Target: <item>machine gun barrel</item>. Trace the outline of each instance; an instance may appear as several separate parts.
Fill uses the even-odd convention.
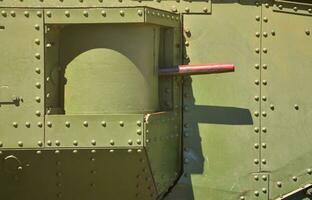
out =
[[[198,64],[196,65],[180,65],[176,67],[170,68],[163,68],[159,70],[159,75],[163,76],[168,75],[182,75],[180,76],[187,75],[205,74],[222,73],[228,72],[232,72],[235,70],[235,66],[232,64]]]

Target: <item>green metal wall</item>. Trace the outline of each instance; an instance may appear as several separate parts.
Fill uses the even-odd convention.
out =
[[[310,94],[312,82],[312,5],[310,1],[254,0],[171,1],[92,0],[36,1],[0,0],[0,47],[1,55],[0,94],[1,100],[10,100],[15,93],[24,101],[16,112],[14,104],[9,107],[0,105],[0,148],[2,154],[9,155],[12,151],[26,162],[26,174],[21,180],[28,181],[6,182],[15,179],[13,175],[8,177],[0,173],[3,178],[0,184],[11,189],[5,191],[3,195],[7,197],[16,192],[18,199],[40,199],[45,193],[48,199],[118,199],[156,200],[157,193],[164,195],[166,188],[172,186],[178,177],[180,168],[183,168],[181,176],[165,196],[164,200],[212,200],[227,199],[231,200],[268,199],[310,199],[307,195],[297,196],[289,193],[312,185],[312,110],[312,98]],[[178,46],[176,50],[159,52],[170,57],[169,61],[159,61],[168,64],[179,64],[180,46],[184,55],[182,63],[189,64],[214,63],[232,63],[236,65],[235,73],[183,77],[183,94],[179,93],[180,79],[160,79],[160,109],[173,109],[174,117],[165,115],[164,122],[156,115],[152,115],[150,124],[137,125],[137,121],[143,121],[143,115],[119,116],[105,118],[113,127],[107,127],[105,136],[99,134],[93,124],[101,125],[103,116],[93,116],[87,120],[94,135],[90,137],[85,128],[85,116],[58,116],[45,114],[60,114],[60,110],[46,110],[48,106],[59,107],[58,96],[59,88],[54,88],[46,79],[49,75],[47,71],[59,62],[52,59],[60,52],[54,51],[46,52],[46,41],[58,37],[59,32],[46,33],[42,29],[55,28],[53,24],[67,24],[66,9],[74,8],[72,24],[86,23],[85,10],[89,13],[88,22],[94,24],[107,22],[94,13],[105,15],[95,7],[110,7],[112,11],[111,23],[143,23],[174,27],[174,35],[183,34],[183,43],[179,46],[179,37],[167,41]],[[178,22],[139,15],[138,11],[128,7],[147,6],[181,14],[183,28],[179,30]],[[75,146],[75,131],[83,135],[79,144],[83,148],[76,158],[72,151],[59,151],[57,141],[61,140],[61,147],[66,148]],[[61,132],[67,132],[66,121],[70,119],[72,128],[63,139]],[[98,145],[108,147],[109,151],[95,150],[94,136]],[[42,153],[40,149],[49,144],[49,140],[53,143],[50,151]],[[178,152],[179,132],[183,135],[183,147]],[[183,124],[178,127],[180,118],[179,109],[183,111]],[[118,141],[122,149],[110,147]],[[119,175],[113,178],[106,171],[112,171]],[[32,185],[40,185],[38,195]],[[181,155],[184,159],[180,166],[177,158]],[[146,127],[151,130],[151,135],[146,135]],[[123,14],[118,7],[123,7],[124,18],[119,17]],[[18,89],[10,91],[8,84]],[[2,173],[7,166],[0,164]],[[180,106],[180,97],[183,97],[183,106]],[[71,165],[82,166],[72,170]],[[168,89],[173,91],[172,96],[168,95]],[[99,161],[93,164],[96,154]],[[113,185],[109,191],[102,189]],[[121,130],[121,122],[127,125]],[[30,196],[23,194],[33,190]],[[50,62],[45,64],[45,58],[49,58]],[[95,176],[91,171],[100,171]],[[53,98],[47,98],[47,91]],[[146,139],[153,141],[146,145]],[[80,124],[78,129],[72,124]],[[130,146],[128,135],[132,140]],[[152,174],[157,178],[151,180]],[[49,127],[49,121],[54,125]],[[147,145],[147,150],[141,150]],[[24,151],[14,151],[20,148]],[[112,142],[111,137],[117,138]],[[156,143],[163,140],[167,142]]]

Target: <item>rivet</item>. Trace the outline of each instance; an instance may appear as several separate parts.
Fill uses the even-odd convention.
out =
[[[257,127],[255,127],[254,130],[255,132],[259,132],[259,128]]]
[[[258,191],[254,191],[254,195],[257,196],[259,196],[259,192]]]
[[[94,147],[96,144],[96,140],[92,140],[91,143]]]
[[[258,49],[257,47],[255,50],[256,53],[259,53],[260,51],[259,47]]]
[[[39,24],[35,24],[35,26],[34,26],[36,30],[40,30],[40,25]]]
[[[18,123],[17,122],[13,122],[13,127],[17,128],[18,127]]]
[[[262,148],[266,148],[266,143],[262,143]]]
[[[263,32],[263,36],[266,37],[268,36],[268,33],[267,32]]]
[[[263,85],[267,85],[267,81],[265,80],[262,81]]]
[[[55,141],[56,146],[60,146],[60,141],[58,140]]]
[[[262,100],[265,101],[267,100],[267,97],[266,96],[262,96]]]
[[[256,16],[255,18],[258,22],[260,20],[260,16]]]
[[[266,17],[264,17],[263,20],[264,22],[268,22],[268,18]]]
[[[259,177],[260,176],[256,175],[254,176],[254,180],[258,181],[259,179]]]
[[[42,127],[43,125],[43,123],[42,122],[38,122],[37,125],[38,127]]]
[[[65,16],[70,17],[70,12],[69,11],[65,11],[64,15],[65,13]]]
[[[267,189],[266,188],[262,188],[262,192],[265,193],[267,192]]]
[[[283,9],[283,5],[278,5],[278,7],[281,11]]]
[[[86,17],[88,17],[88,15],[89,15],[87,11],[83,11],[83,15]]]
[[[296,176],[294,176],[293,175],[292,180],[296,182],[298,180]]]
[[[96,153],[96,151],[97,150],[93,149],[92,148],[91,153],[95,154],[93,153]]]
[[[312,13],[312,9],[310,7],[308,10],[309,13]]]
[[[78,150],[75,149],[72,151],[74,154],[78,153]]]
[[[298,10],[298,7],[293,7],[293,10],[296,11]]]
[[[66,121],[65,124],[66,127],[70,127],[70,122],[68,121]]]
[[[274,37],[276,33],[274,30],[273,31],[272,29],[271,33]]]
[[[128,140],[128,144],[131,145],[133,144],[132,140]]]
[[[51,11],[47,11],[46,14],[48,17],[51,17],[52,15]]]
[[[261,160],[262,164],[266,164],[266,160],[264,159]]]
[[[245,197],[244,196],[240,196],[240,200],[245,200]]]
[[[25,17],[29,17],[29,12],[27,11],[25,11],[24,14]]]
[[[132,149],[130,149],[126,150],[130,153],[132,152]]]
[[[279,181],[276,183],[278,187],[282,187],[282,182]]]
[[[47,142],[48,147],[49,146],[53,145],[52,144],[52,143],[49,139]]]
[[[56,151],[53,153],[58,154],[61,152],[59,150],[54,150]]]
[[[257,86],[259,84],[259,80],[255,80],[254,82]]]
[[[305,30],[306,35],[310,35],[310,31],[309,30]]]
[[[3,147],[3,144],[1,140],[0,143],[0,147]]]
[[[263,69],[267,69],[267,64],[263,64],[262,67]]]
[[[263,48],[263,52],[266,53],[268,52],[267,48]]]
[[[142,124],[142,122],[141,121],[137,121],[137,126],[139,126],[139,128]]]
[[[113,140],[110,140],[110,144],[113,145],[115,144]]]
[[[259,96],[254,96],[254,100],[257,101],[259,100]]]
[[[39,116],[41,115],[41,112],[37,110],[35,113],[38,117]]]
[[[141,140],[140,139],[136,139],[138,140],[136,141],[139,146],[141,144]]]
[[[18,166],[17,169],[18,170],[20,171],[24,168],[22,166]]]
[[[267,180],[267,176],[265,175],[263,175],[262,178],[263,181],[266,181]]]
[[[294,107],[296,110],[299,110],[299,105],[295,104]]]
[[[270,104],[270,109],[273,110],[274,110],[274,105],[272,104]]]
[[[267,128],[265,127],[263,127],[262,130],[262,132],[265,132],[263,133],[267,132]]]
[[[119,124],[122,128],[124,126],[124,122],[122,121],[120,121]]]
[[[185,41],[185,46],[189,46],[189,42],[187,41]]]
[[[312,173],[312,169],[310,168],[309,169],[308,167],[307,172],[310,176]]]
[[[190,8],[189,7],[185,7],[185,9],[184,9],[186,13],[189,13],[190,12]]]
[[[110,149],[109,152],[112,153],[114,152],[114,149]]]
[[[40,145],[40,148],[43,144],[43,142],[42,141],[38,141],[37,143],[39,147]]]
[[[40,155],[42,153],[39,149],[37,152],[36,150],[36,154]]]
[[[48,121],[47,124],[48,127],[52,127],[52,122]]]
[[[2,16],[6,17],[7,15],[6,11],[1,11]]]
[[[106,11],[102,10],[104,11],[101,11],[101,15],[104,17],[106,17]]]
[[[208,8],[206,7],[204,7],[203,10],[206,14],[208,12]]]
[[[38,53],[36,53],[35,56],[37,59],[40,59],[40,54]]]
[[[73,143],[74,146],[77,146],[78,145],[78,141],[74,140]]]
[[[42,17],[42,12],[41,11],[37,11],[37,15],[38,17]]]
[[[52,47],[52,44],[51,43],[47,43],[46,46],[48,48]]]
[[[269,8],[269,4],[267,3],[265,3],[265,7],[268,8]]]
[[[23,146],[23,142],[21,141],[19,141],[18,144],[19,147],[22,147]]]
[[[254,148],[258,149],[259,147],[259,145],[260,144],[256,143],[254,144]]]
[[[258,159],[254,159],[254,164],[259,164],[259,160]]]
[[[126,15],[125,14],[123,10],[120,10],[120,15],[122,16]]]
[[[40,45],[40,40],[36,38],[35,40],[35,44]],[[40,71],[40,70],[39,69],[39,71]]]
[[[29,128],[31,124],[29,123],[31,122],[26,122],[25,124],[27,128]]]
[[[35,98],[36,102],[40,102],[41,100],[41,98],[39,97],[37,97]]]
[[[259,115],[259,113],[260,112],[256,111],[254,112],[254,116],[258,117]]]
[[[267,115],[267,114],[264,110],[262,113],[263,118],[264,117],[268,116]]]
[[[88,127],[88,122],[86,121],[84,121],[83,124],[85,127]]]
[[[259,37],[260,36],[260,32],[256,32],[256,37]]]
[[[41,86],[42,85],[38,82],[36,82],[35,86],[39,89]]]
[[[11,11],[10,13],[12,17],[15,17],[16,15],[15,11]]]

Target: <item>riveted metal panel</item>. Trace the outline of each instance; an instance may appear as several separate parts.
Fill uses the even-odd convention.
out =
[[[121,7],[128,6],[126,7],[143,6],[148,6],[156,8],[174,12],[193,13],[198,13],[207,14],[211,13],[211,0],[182,1],[178,0],[179,1],[171,0],[162,0],[164,1],[159,0],[155,1],[145,0],[78,0],[67,0],[63,1],[51,0],[44,0],[40,1],[34,0],[23,1],[17,0],[0,0],[0,7],[47,7],[51,8],[58,7]]]
[[[259,83],[260,75],[259,67],[260,63],[260,41],[259,34],[261,27],[260,17],[261,13],[261,6],[257,6],[255,1],[237,1],[241,3],[213,4],[213,12],[211,16],[199,15],[184,15],[185,51],[185,60],[191,64],[208,63],[234,63],[237,67],[235,73],[231,74],[206,75],[193,76],[184,78],[184,126],[184,174],[167,199],[199,200],[206,199],[233,199],[246,198],[252,190],[252,183],[249,179],[250,173],[259,171],[259,131],[260,87]]]
[[[0,147],[7,148],[38,147],[42,145],[44,134],[44,97],[43,99],[44,91],[43,75],[44,73],[43,62],[44,58],[43,37],[43,14],[42,10],[31,9],[27,10],[23,9],[1,9],[0,20],[0,24],[3,28],[0,31],[0,67],[1,71],[0,76],[0,92],[14,99],[11,100],[7,99],[2,99],[0,103]]]
[[[162,113],[156,113],[146,116],[146,149],[149,160],[155,181],[158,191],[158,193],[163,194],[174,184],[180,173],[181,168],[181,136],[179,133],[179,118],[176,118],[174,112],[164,112]]]
[[[45,142],[46,146],[57,147],[108,147],[114,147],[114,146],[131,148],[133,146],[138,147],[143,145],[143,114],[138,114],[136,115],[47,115],[46,120],[46,129]]]
[[[0,153],[0,173],[1,177],[0,182],[2,198],[10,200],[38,200],[44,198],[49,200],[62,199],[79,199],[83,200],[92,199],[96,199],[103,197],[114,200],[125,199],[133,200],[137,198],[151,200],[156,199],[156,192],[144,151],[136,149],[131,149],[131,151],[124,149],[96,150],[60,150],[30,151],[26,150],[22,151],[5,151]]]
[[[142,7],[130,8],[125,7],[111,8],[108,7],[104,8],[89,8],[81,9],[83,8],[69,9],[45,9],[45,24],[65,24],[102,23],[102,24],[107,23],[147,23],[160,25],[172,27],[178,27],[180,24],[180,16],[177,14],[168,12],[163,10],[159,10],[151,8]]]
[[[311,76],[312,72],[312,38],[311,34],[312,28],[312,18],[309,16],[305,16],[287,13],[272,12],[272,4],[268,3],[263,5],[262,58],[263,63],[261,72],[262,82],[262,129],[265,130],[262,134],[262,159],[265,161],[260,169],[271,172],[271,181],[270,198],[275,198],[281,195],[286,194],[308,183],[312,182],[311,170],[312,166],[311,126],[312,114],[311,109],[312,103],[312,98],[310,94],[312,82]]]
[[[307,0],[306,3],[304,3],[299,0],[298,1],[280,0],[275,0],[274,3],[273,7],[273,11],[280,12],[295,14],[302,15],[308,15],[312,16],[312,3],[309,3]]]

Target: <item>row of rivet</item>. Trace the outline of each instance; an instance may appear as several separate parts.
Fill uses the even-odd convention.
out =
[[[127,149],[128,154],[129,153],[134,152],[141,153],[142,151],[142,149]],[[108,152],[112,153],[116,151],[120,151],[122,149],[107,149]],[[76,149],[73,149],[72,152],[73,154],[77,154],[80,150]],[[47,150],[41,151],[43,150],[38,150],[37,149],[36,154],[41,154]],[[54,150],[55,155],[56,154],[60,154],[61,152],[61,150]],[[96,150],[94,149],[90,151],[92,152],[90,153],[96,153]],[[95,160],[95,158],[92,158],[91,161],[94,162]],[[0,151],[0,154],[2,154],[2,151]],[[65,150],[63,151],[67,151],[69,150]],[[123,148],[122,150],[124,150]],[[50,149],[49,151],[51,151]],[[83,149],[82,151],[84,151]],[[103,151],[102,149],[101,151]]]
[[[312,14],[312,8],[309,8],[305,10],[306,9],[300,9],[296,6],[294,6],[292,7],[293,11],[295,11],[296,12],[300,10],[304,11],[308,11],[307,12]],[[283,10],[284,8],[285,7],[281,4],[277,6],[280,10]]]
[[[260,31],[257,30],[255,34],[257,41],[260,47],[256,47],[255,50],[256,56],[259,56],[259,62],[261,63],[260,58],[261,50],[260,52],[261,44],[261,35]],[[261,16],[257,15],[255,17],[256,24],[257,22],[257,27],[259,27],[261,31]],[[259,71],[260,65],[262,64],[256,63],[255,66],[255,70]],[[256,79],[255,80],[254,82],[256,86],[258,86],[260,85],[260,80]],[[254,116],[258,118],[259,116],[259,111],[257,110],[254,111]],[[254,146],[254,148],[258,151],[260,145],[258,144],[260,143],[255,143]],[[257,158],[255,158],[253,162],[256,165],[260,164],[259,163],[259,159]],[[257,87],[257,93],[261,93],[261,92],[260,88]],[[264,80],[261,84],[265,85],[268,83]],[[262,49],[262,50],[265,54],[267,51],[267,49]],[[258,7],[261,5],[257,2],[256,1],[256,6]],[[263,21],[267,22],[267,18],[263,18]],[[262,72],[260,71],[261,72],[257,73],[256,72],[257,76],[262,77],[258,74]],[[265,116],[266,116],[266,113],[265,112],[261,113]],[[256,129],[260,129],[257,127],[253,128]],[[241,199],[244,199],[244,196],[242,196]],[[259,104],[256,101],[257,105]],[[256,95],[257,97],[259,96],[257,95]],[[258,133],[258,131],[255,132]],[[261,144],[264,145],[266,144]],[[260,124],[259,125],[260,127]]]
[[[65,121],[64,125],[66,126],[64,127],[70,128],[71,124],[71,122],[69,121]],[[89,122],[87,121],[83,121],[82,125],[85,127],[89,127]],[[101,121],[100,123],[102,127],[107,127],[107,122],[105,121]],[[51,121],[49,121],[46,123],[49,128],[52,128],[53,124]],[[119,125],[120,127],[124,127],[125,126],[125,122],[123,121],[119,121]],[[137,121],[137,123],[136,123],[138,127],[141,127],[142,123],[141,121]],[[141,134],[141,130],[139,128],[137,131],[138,134]]]
[[[90,143],[94,146],[96,146],[97,143],[96,140],[91,140]],[[129,139],[127,142],[130,146],[134,144],[133,140]],[[111,139],[109,142],[110,145],[113,146],[115,145],[115,141]],[[56,146],[60,146],[61,144],[62,143],[58,140],[56,140],[55,143]],[[74,140],[72,144],[74,145],[72,146],[78,146],[78,141],[76,140]],[[46,142],[48,146],[52,146],[52,142],[53,141],[49,140]],[[136,142],[136,144],[141,145],[142,143],[140,139],[137,139]],[[40,142],[42,141],[38,142],[38,146],[42,146],[42,142]]]

